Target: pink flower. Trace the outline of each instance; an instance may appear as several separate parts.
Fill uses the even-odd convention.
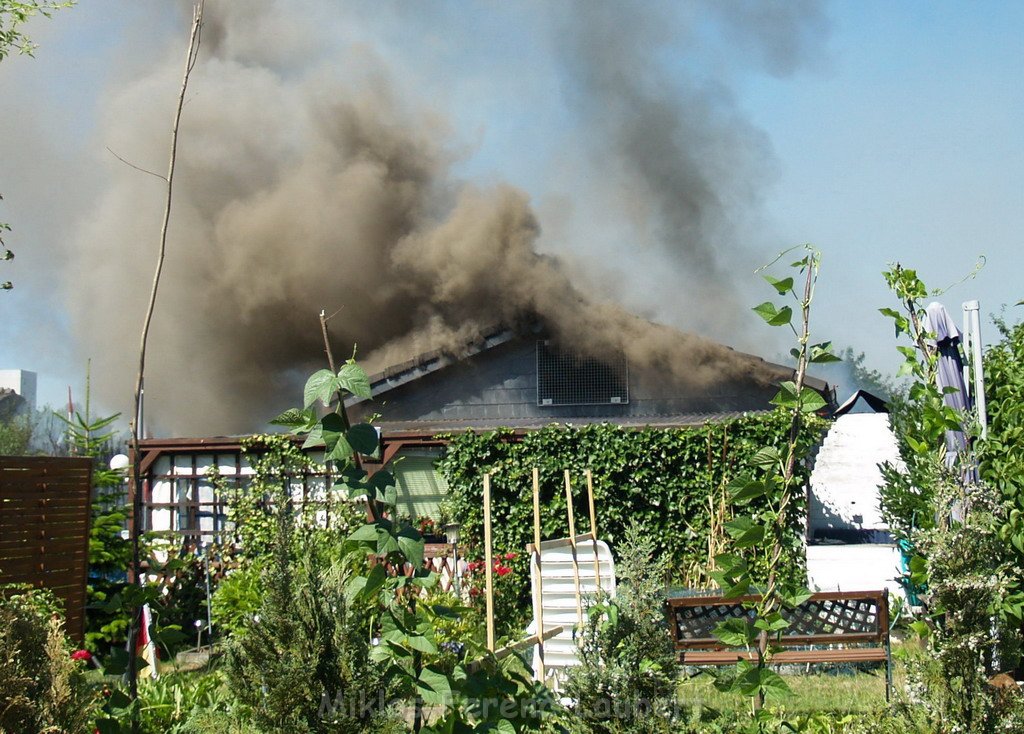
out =
[[[72,660],[88,662],[92,660],[92,656],[90,652],[83,649],[74,651],[71,655]]]
[[[512,552],[511,552],[504,554],[504,559],[510,561],[510,560],[514,560],[516,558],[516,554]]]

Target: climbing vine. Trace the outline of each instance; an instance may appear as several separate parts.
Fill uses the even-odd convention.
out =
[[[790,426],[785,416],[773,412],[749,414],[732,420],[695,427],[668,429],[635,429],[606,424],[547,427],[517,439],[510,430],[452,435],[438,468],[449,484],[449,506],[470,547],[482,544],[482,475],[492,471],[492,505],[495,551],[522,551],[532,540],[532,467],[540,467],[542,535],[545,539],[567,536],[563,471],[570,469],[578,532],[587,532],[589,514],[584,471],[592,470],[600,538],[614,545],[623,541],[627,527],[634,521],[651,536],[657,556],[668,559],[669,575],[666,581],[680,586],[705,587],[711,584],[713,533],[722,533],[717,498],[756,452],[766,446],[784,447]],[[784,540],[786,573],[803,578],[805,566],[803,550],[803,495],[797,498],[787,522]],[[528,558],[522,552],[511,563],[519,587],[508,614],[522,610],[519,622],[530,612]],[[807,457],[820,440],[826,421],[810,415],[798,435],[798,454]],[[805,482],[810,468],[802,461],[795,465],[795,481]]]

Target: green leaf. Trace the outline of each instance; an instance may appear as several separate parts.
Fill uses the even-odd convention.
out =
[[[432,655],[438,654],[438,649],[434,643],[425,635],[410,635],[406,641],[407,646],[413,650]]]
[[[803,413],[812,413],[824,408],[827,404],[825,399],[815,390],[809,387],[804,387],[801,392],[800,403],[800,408]]]
[[[330,370],[323,369],[316,372],[308,378],[304,390],[304,407],[309,408],[318,401],[322,402],[325,406],[329,405],[331,397],[338,390],[338,381]]]
[[[778,449],[772,446],[765,446],[758,450],[751,459],[751,462],[754,466],[765,469],[770,469],[781,464],[781,455]]]
[[[765,694],[765,698],[770,701],[776,702],[784,699],[790,695],[791,691],[788,685],[781,676],[768,668],[760,668],[758,674],[758,686]]]
[[[361,398],[368,399],[372,396],[372,393],[368,377],[363,369],[356,364],[354,360],[349,360],[341,369],[337,376],[337,382],[338,386],[356,396]]]
[[[902,333],[910,333],[910,323],[908,319],[898,312],[890,308],[880,308],[879,312],[893,319],[895,328],[895,334],[897,337]]]
[[[712,634],[725,645],[731,647],[750,647],[756,639],[757,631],[746,619],[738,618],[730,618],[717,625]]]
[[[165,648],[170,648],[187,639],[187,636],[180,629],[175,626],[169,626],[153,631],[152,636],[154,642]]]
[[[324,445],[322,434],[322,425],[318,422],[316,422],[307,436],[302,446],[303,449],[319,447]]]
[[[785,629],[789,627],[789,622],[784,619],[777,611],[765,617],[756,621],[754,625],[758,630],[764,630],[770,632],[777,632]]]
[[[352,456],[352,449],[345,437],[345,426],[344,419],[336,413],[329,413],[320,420],[321,431],[326,450],[325,460],[344,460]]]
[[[752,309],[766,321],[769,325],[776,326],[782,326],[790,323],[792,316],[792,309],[788,306],[778,309],[775,305],[770,302],[765,302]]]
[[[352,448],[359,453],[368,455],[373,454],[379,449],[379,436],[375,427],[367,423],[357,423],[350,428],[346,434],[347,441]]]
[[[799,606],[809,599],[814,593],[804,588],[798,588],[796,589],[784,590],[780,591],[780,596],[784,604],[791,609]]]
[[[793,290],[794,279],[791,277],[787,277],[783,279],[777,279],[768,275],[761,276],[771,285],[772,285],[781,296]]]
[[[311,430],[317,421],[316,416],[313,410],[308,408],[301,410],[293,408],[282,413],[278,416],[269,422],[273,425],[278,425],[286,427],[290,429],[294,432],[306,431]]]
[[[447,676],[436,666],[428,666],[422,670],[416,683],[417,693],[427,705],[443,705],[449,702],[451,697],[451,687]]]
[[[362,589],[357,593],[357,598],[363,599],[370,598],[378,592],[384,585],[387,579],[387,570],[385,564],[381,563],[377,563],[370,570],[366,578],[366,582]]]
[[[812,363],[818,364],[840,362],[841,358],[832,353],[832,347],[831,342],[825,342],[811,346],[809,360]]]
[[[750,479],[729,485],[730,496],[735,504],[744,504],[755,498],[762,496],[766,493],[767,488],[764,482]]]
[[[764,541],[765,534],[765,530],[764,526],[757,524],[749,517],[739,517],[724,524],[726,531],[735,540],[735,545],[739,548],[750,547],[758,544]]]
[[[397,538],[398,546],[408,562],[412,564],[416,569],[423,565],[424,551],[424,543],[418,531],[410,527],[405,527],[399,533]]]
[[[359,542],[376,542],[377,538],[377,526],[374,524],[364,524],[348,536],[348,540]]]

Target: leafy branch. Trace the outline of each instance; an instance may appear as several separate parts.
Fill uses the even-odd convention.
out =
[[[747,598],[744,603],[753,612],[749,618],[731,619],[719,624],[714,635],[726,645],[754,649],[755,661],[740,660],[732,672],[719,677],[717,686],[749,696],[759,725],[767,720],[762,711],[766,698],[780,698],[790,692],[784,680],[768,668],[780,637],[789,624],[781,612],[804,602],[811,595],[801,582],[784,574],[785,537],[794,502],[802,487],[797,470],[802,454],[799,436],[809,417],[826,406],[826,401],[817,391],[805,385],[809,364],[838,361],[830,342],[810,343],[810,316],[820,264],[820,252],[805,244],[803,257],[789,265],[803,277],[803,286],[798,292],[795,277],[776,278],[768,275],[762,276],[779,296],[788,297],[795,305],[781,305],[768,301],[752,309],[772,327],[788,326],[796,337],[797,346],[790,351],[796,362],[794,380],[783,382],[772,402],[789,420],[788,440],[782,450],[771,446],[759,449],[750,461],[751,471],[731,483],[728,488],[734,505],[742,508],[757,499],[767,507],[759,513],[738,514],[724,526],[738,552],[716,556],[717,570],[712,574],[727,598]],[[749,557],[766,548],[761,565],[753,566]],[[777,263],[789,250],[770,264]]]
[[[21,30],[22,25],[37,14],[50,19],[54,11],[72,7],[76,0],[67,0],[60,2],[52,0],[0,0],[0,63],[14,48],[20,54],[32,56],[37,46]]]

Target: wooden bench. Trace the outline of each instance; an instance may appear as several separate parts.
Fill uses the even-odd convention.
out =
[[[796,609],[782,610],[782,616],[791,624],[783,632],[778,644],[784,648],[772,655],[771,664],[840,663],[884,662],[886,666],[886,701],[890,698],[892,675],[889,623],[888,592],[884,589],[875,591],[815,593]],[[671,630],[680,662],[686,665],[732,665],[740,659],[757,660],[756,650],[726,647],[712,634],[718,624],[730,618],[752,617],[753,611],[744,607],[743,603],[756,601],[759,597],[754,596],[726,599],[719,595],[674,597],[667,600]]]

